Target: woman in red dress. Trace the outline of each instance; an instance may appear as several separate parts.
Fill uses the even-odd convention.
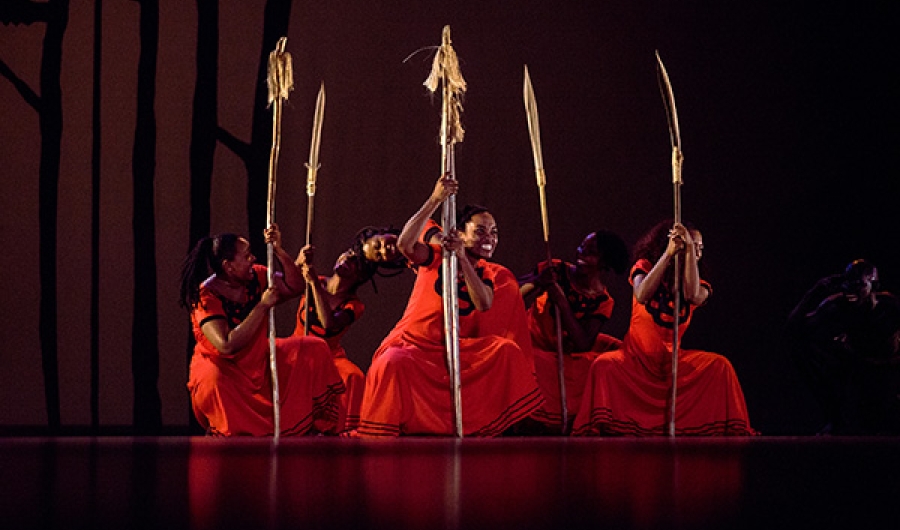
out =
[[[483,208],[466,209],[457,220],[459,230],[442,239],[442,245],[457,254],[460,274],[457,283],[459,306],[460,367],[463,431],[465,435],[496,436],[537,409],[542,401],[533,373],[533,361],[523,302],[514,275],[505,267],[489,262],[498,242],[496,222],[490,212]],[[406,224],[397,241],[398,248],[417,269],[417,278],[404,315],[375,352],[366,380],[359,433],[363,436],[450,435],[454,433],[454,419],[444,337],[441,266],[442,246],[422,242],[430,217],[449,195],[457,192],[458,182],[446,176],[439,179],[430,197]]]
[[[656,225],[637,243],[630,280],[633,286],[633,298],[631,323],[621,349],[601,355],[593,362],[573,431],[574,435],[617,435],[640,436],[663,435],[667,433],[672,361],[674,310],[672,287],[675,273],[673,263],[676,254],[680,256],[681,307],[678,334],[680,339],[689,326],[696,308],[705,303],[711,291],[709,284],[701,279],[698,265],[703,249],[701,232],[669,221]],[[677,435],[756,435],[750,424],[743,394],[732,365],[725,357],[711,352],[679,348],[675,427]]]
[[[195,415],[209,435],[226,436],[240,435],[269,436],[274,435],[273,394],[269,361],[268,318],[270,308],[300,292],[305,286],[302,276],[289,254],[281,246],[281,237],[276,225],[265,231],[266,242],[272,244],[281,271],[275,274],[273,287],[267,287],[267,267],[256,264],[247,239],[230,233],[201,238],[183,263],[181,286],[181,303],[190,313],[196,343],[190,367],[188,387]],[[324,340],[312,337],[293,337],[275,340],[281,405],[281,436],[334,431],[338,397],[345,390]]]
[[[358,249],[351,248],[340,255],[334,263],[332,276],[319,276],[313,265],[314,248],[308,245],[301,250],[296,263],[300,266],[311,292],[313,303],[309,304],[305,293],[301,298],[298,309],[294,336],[305,336],[308,327],[309,334],[324,339],[332,352],[334,363],[347,390],[341,397],[338,414],[337,431],[343,434],[357,428],[365,383],[365,376],[360,368],[349,359],[341,341],[351,325],[363,315],[365,306],[357,293],[358,287],[369,280],[375,268],[366,265],[366,260],[359,253]]]
[[[535,299],[528,312],[530,332],[535,356],[535,373],[546,403],[532,416],[543,426],[534,430],[539,433],[560,434],[562,427],[562,418],[558,369],[557,324],[555,314],[558,306],[561,319],[567,408],[570,422],[565,432],[570,432],[571,423],[579,409],[586,378],[593,360],[602,353],[620,348],[621,340],[599,331],[611,316],[614,302],[607,289],[605,277],[611,273],[623,274],[627,269],[629,256],[626,244],[619,236],[609,231],[601,230],[588,234],[576,250],[575,264],[553,259],[552,267],[545,261],[538,264],[534,272],[519,279],[524,300]]]

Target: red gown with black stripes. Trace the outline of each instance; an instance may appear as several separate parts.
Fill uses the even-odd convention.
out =
[[[351,325],[361,317],[365,309],[365,305],[358,296],[352,295],[340,303],[334,312],[349,312],[351,319],[350,323],[339,330],[328,331],[324,329],[318,318],[314,305],[307,307],[305,295],[300,298],[294,336],[305,336],[306,320],[309,319],[309,331],[312,336],[319,337],[326,341],[333,356],[333,361],[344,384],[346,392],[340,396],[336,431],[340,433],[346,433],[358,428],[361,407],[365,383],[365,376],[361,369],[349,359],[342,343],[342,339]],[[318,280],[323,283],[327,281],[327,277],[321,276]]]
[[[671,387],[673,301],[668,289],[661,287],[650,301],[644,305],[633,299],[631,322],[621,349],[603,354],[593,361],[573,430],[573,435],[605,435],[650,436],[667,434],[668,401]],[[757,433],[751,428],[742,390],[731,363],[721,355],[705,351],[679,348],[675,427],[677,435],[752,435]],[[678,331],[680,340],[690,324],[695,307],[683,301]],[[630,277],[648,274],[654,264],[643,258],[634,265]]]
[[[375,352],[366,379],[359,434],[363,436],[434,435],[452,435],[455,431],[451,391],[444,339],[440,246],[431,245],[432,259],[418,268],[417,277],[404,315]],[[460,355],[461,402],[464,435],[496,436],[518,421],[528,416],[541,405],[542,398],[533,374],[533,359],[524,306],[515,276],[506,267],[480,259],[475,267],[483,281],[492,287],[494,294],[492,306],[488,311],[476,311],[471,302],[463,280],[458,280]]]
[[[268,321],[259,326],[247,346],[231,354],[224,354],[217,350],[202,332],[201,325],[212,319],[225,319],[231,330],[241,323],[260,300],[267,283],[266,266],[253,265],[254,281],[248,285],[246,303],[237,303],[220,297],[201,285],[199,302],[190,313],[196,343],[192,357],[188,384],[194,413],[198,421],[211,435],[224,436],[242,435],[269,436],[274,434],[273,396],[269,357]],[[322,339],[314,337],[276,338],[276,354],[279,384],[281,435],[285,436],[334,431],[337,419],[338,395],[344,392],[344,386],[334,365],[329,347]]]
[[[560,395],[555,310],[546,292],[538,296],[528,311],[529,325],[534,352],[536,377],[545,401],[544,405],[534,413],[532,417],[557,432],[562,426],[562,416]],[[564,363],[564,378],[566,390],[566,401],[569,418],[574,418],[580,407],[584,388],[593,360],[603,353],[621,348],[622,341],[608,334],[598,333],[590,350],[576,352],[572,350],[567,333],[563,329]],[[553,260],[554,267],[557,271],[557,282],[565,294],[576,319],[593,318],[608,320],[612,313],[614,301],[606,290],[593,296],[588,296],[575,289],[569,281],[567,271],[572,265],[558,260]],[[536,271],[537,276],[547,268],[547,262],[541,262]]]

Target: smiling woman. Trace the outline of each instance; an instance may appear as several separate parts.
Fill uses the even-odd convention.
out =
[[[364,436],[397,436],[403,434],[453,435],[455,421],[447,370],[443,305],[442,250],[456,252],[460,274],[455,283],[459,302],[459,344],[463,434],[479,436],[497,436],[532,413],[542,402],[533,374],[533,363],[523,304],[515,277],[504,267],[488,261],[497,245],[497,227],[493,216],[484,207],[467,207],[457,219],[460,230],[452,230],[441,238],[441,244],[426,243],[421,238],[431,216],[448,196],[457,192],[459,183],[448,177],[441,177],[425,203],[407,222],[397,240],[397,247],[417,269],[417,277],[405,313],[375,353],[367,377],[359,433]]]

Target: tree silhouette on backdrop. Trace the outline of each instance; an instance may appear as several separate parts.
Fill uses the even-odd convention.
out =
[[[156,163],[156,143],[155,92],[159,33],[159,0],[136,0],[140,6],[140,51],[138,69],[136,122],[132,158],[133,198],[134,292],[132,334],[132,375],[134,387],[133,419],[135,431],[141,434],[157,434],[161,426],[161,402],[158,389],[159,365],[158,311],[157,290],[154,186]]]
[[[267,254],[262,234],[265,228],[267,200],[268,167],[272,136],[271,116],[268,110],[268,91],[266,82],[269,55],[281,37],[287,35],[292,0],[268,0],[264,9],[264,15],[262,43],[256,78],[256,89],[254,97],[251,136],[249,144],[238,139],[227,131],[219,129],[219,138],[225,146],[235,153],[245,165],[248,177],[247,188],[247,208],[249,235],[252,252],[259,257]]]
[[[39,266],[40,288],[39,329],[48,425],[52,433],[58,431],[61,423],[58,361],[57,276],[57,213],[62,130],[63,123],[60,79],[63,37],[67,28],[69,12],[69,0],[49,0],[42,2],[23,0],[4,0],[0,5],[0,21],[7,25],[46,23],[40,69],[40,96],[9,68],[6,63],[0,60],[0,74],[10,81],[26,102],[37,111],[41,137],[39,171]]]

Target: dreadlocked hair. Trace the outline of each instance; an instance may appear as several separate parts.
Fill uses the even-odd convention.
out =
[[[239,238],[235,233],[223,233],[212,237],[206,236],[198,241],[185,258],[182,264],[179,303],[181,307],[190,310],[199,303],[199,285],[213,273],[217,274],[222,272],[222,261],[234,259]]]
[[[400,230],[391,226],[366,226],[358,231],[350,249],[358,256],[359,262],[360,279],[356,285],[360,285],[367,282],[371,282],[374,292],[378,292],[374,276],[391,277],[401,274],[409,266],[406,258],[399,254],[395,260],[386,262],[369,260],[365,256],[363,247],[368,240],[376,236],[385,235],[399,236]]]

